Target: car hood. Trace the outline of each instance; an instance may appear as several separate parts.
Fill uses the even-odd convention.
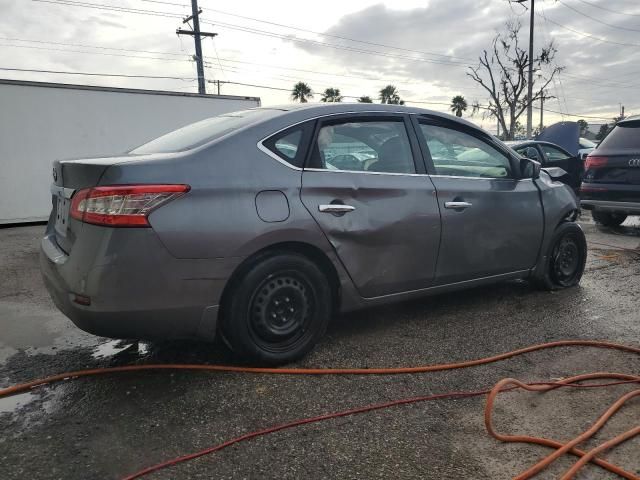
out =
[[[537,136],[537,140],[550,142],[558,145],[562,147],[574,156],[576,156],[580,147],[579,142],[580,132],[580,128],[577,122],[559,122],[544,129],[544,131]]]

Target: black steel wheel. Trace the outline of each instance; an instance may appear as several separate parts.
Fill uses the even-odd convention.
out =
[[[256,262],[236,282],[227,304],[223,306],[223,325],[224,335],[234,352],[247,359],[269,364],[278,364],[293,361],[310,351],[325,331],[331,311],[331,291],[325,275],[310,259],[298,254],[274,254]]]
[[[543,259],[544,263],[538,270],[537,274],[534,278],[535,283],[543,289],[553,290],[571,287],[579,283],[584,271],[587,253],[587,246],[585,236],[580,226],[573,222],[565,222],[558,226],[550,242],[547,253]]]

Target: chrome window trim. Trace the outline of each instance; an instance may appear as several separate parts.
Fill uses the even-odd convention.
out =
[[[278,162],[294,170],[298,171],[302,171],[302,168],[294,166],[279,156],[263,145],[263,141],[269,138],[274,135],[270,135],[264,139],[257,143],[257,148]],[[273,134],[277,134],[277,132]]]
[[[388,172],[377,172],[363,171],[353,170],[327,169],[311,168],[307,168],[303,171],[316,172],[341,173],[363,174],[374,175],[402,176],[421,177],[429,177],[429,174],[408,173]]]
[[[526,180],[531,181],[534,179],[528,178],[519,179],[515,178],[493,177],[481,177],[463,176],[441,175],[434,175],[429,176],[436,178],[448,178],[461,179],[482,180],[493,181],[497,180],[502,181],[521,181]]]

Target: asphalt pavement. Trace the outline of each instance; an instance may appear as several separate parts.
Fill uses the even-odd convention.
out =
[[[502,378],[513,377],[526,381],[545,381],[593,371],[640,373],[640,358],[626,353],[592,348],[564,348],[534,353],[485,366],[436,373],[389,376],[331,376],[311,377],[181,372],[124,373],[65,382],[36,389],[21,395],[0,399],[0,470],[3,479],[118,479],[147,466],[219,443],[244,433],[297,419],[385,401],[444,392],[489,388]],[[511,282],[358,312],[333,319],[325,339],[296,366],[327,368],[411,366],[467,360],[491,355],[537,343],[568,339],[598,339],[638,346],[640,337],[639,286],[640,270],[640,224],[632,218],[617,229],[597,228],[588,216],[581,220],[590,246],[586,272],[579,287],[551,293],[538,291],[525,282]],[[251,440],[214,454],[149,475],[149,479],[295,479],[299,478],[510,479],[549,452],[545,447],[500,443],[487,435],[483,422],[484,397],[414,404],[305,426]],[[235,363],[222,345],[186,342],[136,343],[109,340],[83,333],[55,309],[43,286],[38,269],[38,245],[44,226],[0,228],[0,388],[51,374],[87,368],[147,363]],[[515,392],[500,396],[496,410],[496,424],[501,431],[568,440],[584,430],[619,396],[635,387],[621,386],[604,389],[555,391],[543,394]],[[587,449],[640,422],[640,404],[636,401],[623,408],[596,438],[582,447]],[[640,476],[640,436],[605,454],[605,458]],[[535,478],[556,478],[572,464],[565,457]],[[578,479],[618,479],[591,465]]]

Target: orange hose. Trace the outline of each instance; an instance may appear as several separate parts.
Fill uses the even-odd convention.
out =
[[[607,348],[636,354],[640,354],[640,348],[608,342],[584,340],[566,340],[539,344],[492,356],[468,361],[412,367],[362,369],[364,368],[336,368],[320,369],[298,368],[268,368],[215,365],[169,364],[136,365],[82,370],[55,375],[6,388],[0,390],[0,398],[30,390],[35,387],[68,379],[112,373],[151,370],[195,370],[237,373],[302,375],[371,375],[412,374],[466,368],[496,362],[534,351],[554,348],[579,346],[586,347]],[[567,378],[559,382],[544,384],[526,384],[511,378],[502,380],[489,392],[460,393],[436,395],[432,397],[442,398],[453,395],[468,396],[489,393],[485,410],[485,424],[489,433],[497,439],[506,442],[522,442],[538,444],[556,448],[555,452],[515,478],[521,480],[528,479],[546,467],[565,452],[582,457],[562,479],[570,480],[578,470],[588,462],[592,462],[629,480],[640,480],[639,476],[630,473],[617,466],[596,457],[597,454],[627,440],[640,433],[640,427],[632,429],[599,446],[588,452],[577,449],[576,445],[593,435],[628,400],[640,394],[640,390],[633,391],[623,396],[600,417],[593,426],[575,439],[565,444],[552,440],[521,435],[506,435],[496,432],[492,424],[492,409],[496,397],[500,392],[519,387],[527,390],[544,392],[564,386],[577,386],[576,382],[601,378],[610,378],[635,382],[640,381],[640,376],[614,373],[594,373]],[[368,411],[374,408],[385,408],[398,404],[412,403],[423,399],[405,399],[374,407],[366,407],[347,412],[294,422],[283,427],[269,429],[242,437],[247,439],[262,434],[297,425],[362,411]],[[180,462],[201,455],[203,452],[180,459]],[[148,469],[134,477],[152,471]],[[505,388],[509,384],[514,386]],[[168,465],[176,462],[167,462]]]
[[[554,452],[514,478],[513,480],[527,480],[546,468],[563,454],[570,453],[582,457],[562,478],[562,480],[571,480],[581,467],[591,461],[608,470],[629,480],[640,480],[640,476],[625,471],[616,466],[594,457],[599,453],[627,440],[640,433],[640,427],[634,428],[595,448],[589,452],[580,451],[575,447],[595,434],[622,406],[626,402],[632,398],[640,395],[640,390],[635,390],[624,395],[605,411],[591,427],[569,442],[563,443],[552,440],[524,435],[507,435],[498,433],[495,429],[492,422],[493,405],[498,394],[510,385],[530,391],[545,392],[557,388],[562,385],[572,384],[583,381],[603,378],[640,381],[640,376],[614,373],[590,373],[567,378],[554,385],[533,385],[524,383],[512,378],[503,379],[494,386],[488,396],[485,411],[485,425],[489,434],[495,438],[504,442],[514,442],[538,444],[556,448]]]
[[[563,347],[582,346],[600,348],[606,348],[633,353],[640,354],[640,348],[602,341],[578,340],[565,340],[534,345],[493,356],[462,362],[411,367],[387,368],[326,368],[322,369],[302,368],[270,368],[215,365],[181,364],[155,364],[100,368],[76,371],[59,374],[17,385],[0,390],[0,398],[26,391],[38,386],[76,378],[113,373],[152,370],[193,370],[235,373],[301,375],[379,375],[424,373],[471,367],[496,362],[534,351]]]

